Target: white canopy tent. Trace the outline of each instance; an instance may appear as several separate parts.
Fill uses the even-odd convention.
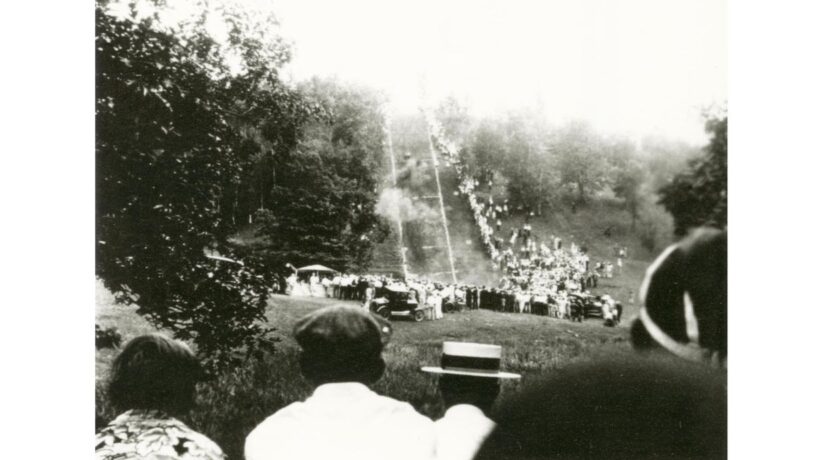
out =
[[[322,273],[320,272],[331,273],[338,273],[338,271],[324,266],[323,265],[315,264],[316,265],[311,265],[303,267],[297,269],[297,272],[317,272]]]

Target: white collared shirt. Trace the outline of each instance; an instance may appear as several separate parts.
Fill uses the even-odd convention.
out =
[[[435,422],[435,427],[437,439],[437,459],[442,460],[471,460],[475,455],[487,437],[495,427],[495,423],[484,415],[480,409],[474,406],[466,404],[459,404],[449,408],[445,413],[444,417]]]
[[[350,382],[320,385],[306,401],[293,403],[270,416],[252,431],[246,439],[245,450],[245,460],[322,459],[384,460],[389,459],[415,460],[435,458],[435,437],[434,422],[415,411],[410,404],[376,394],[363,384]]]

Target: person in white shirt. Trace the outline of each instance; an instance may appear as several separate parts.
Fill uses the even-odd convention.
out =
[[[435,320],[443,319],[442,303],[442,299],[441,292],[436,289],[428,296],[427,300],[428,304],[432,307]]]
[[[389,324],[354,306],[337,305],[314,311],[297,322],[294,335],[301,348],[300,365],[302,374],[316,389],[305,401],[294,403],[278,411],[258,425],[247,437],[245,447],[245,460],[320,459],[384,460],[389,459],[412,460],[433,458],[435,453],[435,434],[433,421],[417,412],[407,403],[376,394],[366,386],[378,381],[386,368],[381,354],[391,332]]]
[[[614,321],[614,300],[608,295],[604,295],[601,300],[602,302],[602,313],[604,321],[607,322]]]
[[[332,297],[332,293],[331,282],[330,278],[328,276],[324,276],[321,281],[321,285],[323,286],[323,292],[325,297]]]
[[[495,424],[488,416],[500,391],[500,379],[519,379],[520,375],[499,371],[502,347],[497,345],[455,342],[444,342],[440,367],[423,367],[422,371],[439,375],[439,388],[447,410],[442,418],[435,422],[437,441],[437,458],[445,460],[471,460],[486,439],[495,428]]]

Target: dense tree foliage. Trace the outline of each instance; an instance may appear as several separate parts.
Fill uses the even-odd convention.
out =
[[[277,30],[274,18],[258,16],[236,6],[193,1],[194,14],[172,20],[160,2],[96,2],[96,273],[121,302],[138,304],[139,312],[159,327],[170,329],[180,338],[193,340],[199,352],[216,367],[238,359],[237,350],[253,354],[272,347],[263,323],[266,301],[273,282],[272,267],[256,254],[231,243],[231,236],[261,204],[277,201],[277,181],[279,168],[315,168],[318,162],[295,165],[304,126],[324,113],[320,105],[280,82],[277,69],[289,59],[289,48],[272,32]],[[214,36],[215,23],[222,24],[223,36]]]
[[[635,230],[643,202],[648,173],[637,153],[633,144],[624,140],[614,140],[608,147],[609,154],[610,174],[611,187],[616,197],[623,199],[625,207],[631,218],[631,230]]]
[[[440,122],[445,133],[448,138],[459,144],[458,148],[465,139],[470,128],[470,120],[467,108],[463,105],[453,96],[448,96],[435,110],[435,115]]]
[[[385,237],[387,230],[375,213],[378,187],[376,172],[380,167],[384,141],[382,100],[377,93],[335,82],[315,79],[300,88],[304,98],[328,109],[329,115],[308,125],[299,139],[297,149],[281,165],[290,172],[280,176],[273,184],[272,199],[264,202],[264,209],[259,213],[260,235],[267,238],[266,251],[268,260],[277,265],[288,263],[298,266],[308,263],[322,263],[340,270],[364,270],[371,257],[373,246]]]
[[[571,123],[559,131],[554,137],[551,149],[552,154],[557,158],[557,168],[559,172],[562,186],[570,186],[577,191],[577,204],[583,204],[590,195],[608,184],[609,179],[607,175],[607,154],[603,141],[590,126],[582,123]]]
[[[691,228],[704,225],[726,228],[727,224],[727,117],[722,118],[710,118],[706,124],[706,129],[711,138],[703,156],[690,161],[688,170],[675,176],[671,182],[660,189],[660,202],[674,217],[676,235],[682,236]]]

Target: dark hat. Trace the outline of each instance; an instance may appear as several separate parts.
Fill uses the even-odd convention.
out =
[[[294,329],[294,337],[302,349],[306,352],[334,353],[338,355],[363,356],[370,356],[379,355],[391,336],[391,327],[388,322],[360,308],[346,305],[336,305],[317,310],[305,316],[298,321]]]
[[[642,307],[632,327],[632,342],[638,349],[657,345],[683,358],[694,361],[710,361],[725,362],[727,350],[727,240],[726,231],[701,227],[680,242],[669,247],[649,266],[639,291]]]

